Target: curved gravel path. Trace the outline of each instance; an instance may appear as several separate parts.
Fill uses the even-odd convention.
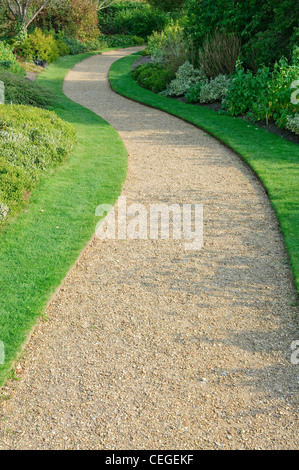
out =
[[[128,175],[123,191],[128,203],[171,203],[204,204],[204,248],[199,251],[185,251],[182,240],[142,240],[102,241],[94,238],[67,277],[48,308],[48,321],[40,321],[26,349],[26,355],[16,370],[21,381],[8,384],[2,393],[11,398],[2,403],[1,416],[0,447],[6,449],[293,449],[298,447],[296,424],[298,401],[296,397],[298,371],[290,360],[290,343],[296,339],[294,318],[297,308],[291,305],[296,295],[282,239],[276,219],[263,189],[251,171],[234,153],[200,130],[174,117],[130,101],[113,93],[108,85],[107,74],[112,63],[137,48],[106,53],[84,60],[67,75],[64,86],[66,95],[102,116],[117,129],[129,153]]]

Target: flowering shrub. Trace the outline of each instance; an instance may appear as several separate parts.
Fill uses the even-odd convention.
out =
[[[191,86],[199,82],[205,78],[203,73],[200,69],[195,69],[192,64],[187,60],[178,70],[176,73],[176,77],[170,84],[167,90],[168,96],[180,96],[185,95]]]
[[[210,103],[222,101],[225,97],[231,81],[230,78],[225,75],[218,75],[215,79],[211,79],[208,83],[202,85],[200,92],[199,101],[202,103]]]
[[[72,150],[75,139],[75,134],[72,126],[58,118],[55,113],[37,108],[15,105],[0,105],[0,215],[0,219],[4,219],[9,211],[14,212],[21,206],[25,194],[33,190],[37,183],[41,174],[49,168],[62,162]]]

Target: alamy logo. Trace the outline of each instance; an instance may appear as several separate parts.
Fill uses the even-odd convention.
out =
[[[291,89],[296,89],[291,95],[291,100],[292,104],[296,105],[299,104],[299,80],[294,80],[291,85]]]
[[[95,215],[103,218],[96,226],[95,234],[99,239],[122,240],[127,239],[138,240],[166,240],[170,239],[171,231],[173,240],[185,240],[184,246],[185,250],[200,250],[203,245],[203,208],[202,204],[175,204],[167,205],[166,203],[156,204],[150,204],[149,210],[142,204],[134,203],[127,208],[126,196],[120,196],[115,207],[108,204],[99,205],[96,209]],[[107,216],[103,219],[106,212]]]

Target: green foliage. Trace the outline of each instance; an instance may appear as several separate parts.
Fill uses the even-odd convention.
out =
[[[11,62],[15,62],[16,60],[16,58],[14,54],[13,53],[12,48],[4,43],[5,42],[0,41],[0,62],[7,61]]]
[[[161,31],[165,25],[168,17],[160,10],[144,2],[124,1],[113,3],[110,7],[100,10],[98,14],[99,20],[99,27],[102,34],[113,35],[119,34],[124,35],[138,36],[146,39],[149,36],[155,31]]]
[[[63,36],[63,37],[62,41],[65,43],[68,48],[69,52],[71,55],[80,54],[93,51],[97,51],[101,49],[104,45],[104,41],[100,38],[96,40],[90,41],[86,41],[84,42],[79,40],[74,37],[67,36]]]
[[[287,116],[286,123],[286,128],[291,131],[298,135],[299,135],[299,114],[295,114],[295,117]]]
[[[256,70],[262,65],[271,65],[283,56],[290,59],[292,50],[296,42],[296,36],[298,29],[298,0],[273,0],[269,1],[261,0],[244,0],[240,3],[233,0],[186,0],[185,9],[188,19],[186,33],[192,35],[195,45],[199,49],[203,44],[206,37],[218,30],[228,33],[235,33],[241,38],[242,44],[243,59],[247,65]]]
[[[218,75],[215,79],[211,79],[208,83],[202,85],[200,92],[200,96],[199,99],[200,103],[206,103],[221,102],[225,97],[227,92],[230,85],[231,79],[224,75]]]
[[[230,85],[231,81],[230,77],[224,75],[220,75],[214,79],[205,79],[191,86],[185,96],[187,103],[195,103],[199,102],[202,103],[206,103],[221,102],[225,97],[228,89]]]
[[[73,37],[66,36],[63,38],[63,42],[65,43],[69,50],[71,55],[80,54],[86,52],[87,52],[87,45],[81,41]]]
[[[188,103],[196,103],[199,101],[200,97],[201,90],[204,83],[205,82],[199,82],[191,86],[185,95],[186,101]]]
[[[63,32],[66,36],[73,37],[81,41],[93,41],[97,39],[98,34],[97,1],[91,0],[52,0],[49,4],[37,17],[34,23],[34,27],[38,27],[44,30],[49,30],[53,29],[56,33]]]
[[[165,90],[171,81],[174,77],[174,75],[159,64],[144,64],[139,66],[136,70],[132,72],[134,79],[143,87],[156,93],[159,93]]]
[[[15,105],[11,106],[1,105],[0,110],[0,204],[1,219],[4,219],[8,212],[15,212],[20,208],[27,193],[32,191],[38,182],[40,175],[48,169],[62,162],[72,150],[75,140],[75,134],[72,126],[62,120],[53,112],[31,107]]]
[[[228,34],[224,32],[215,31],[212,35],[208,35],[204,42],[202,47],[199,51],[199,63],[208,77],[214,78],[221,75],[231,74],[235,69],[236,62],[240,55],[241,49],[241,43],[239,37],[232,33]]]
[[[202,71],[198,69],[195,69],[193,65],[188,61],[180,67],[176,73],[175,78],[170,84],[167,90],[168,96],[180,96],[185,95],[188,91],[190,87],[203,80],[205,77]]]
[[[0,80],[4,82],[5,88],[5,95],[6,103],[29,105],[39,107],[48,107],[53,105],[56,101],[56,95],[41,87],[34,82],[32,82],[25,78],[11,73],[6,71],[0,71]]]
[[[192,44],[185,34],[183,22],[179,21],[172,21],[160,32],[154,32],[148,40],[148,44],[147,49],[149,53],[156,62],[163,63],[168,70],[175,73],[181,65],[182,65],[188,60],[192,60]]]
[[[147,0],[149,4],[168,12],[172,12],[181,9],[183,5],[185,0],[162,0],[164,1],[158,0]]]
[[[17,62],[14,63],[9,61],[1,61],[0,64],[0,71],[4,71],[3,70],[22,76],[25,76],[25,72],[22,66]]]
[[[0,70],[3,69],[8,70],[12,72],[20,75],[24,75],[25,74],[23,69],[19,63],[17,62],[16,57],[13,52],[12,48],[8,45],[1,41],[0,42]]]
[[[70,54],[70,49],[66,43],[61,39],[56,39],[56,43],[58,50],[59,57],[60,56],[64,56]]]
[[[237,61],[236,72],[232,78],[231,84],[228,90],[227,94],[223,103],[223,107],[227,110],[229,114],[233,116],[244,115],[253,109],[258,98],[262,96],[267,96],[268,84],[270,77],[270,68],[264,67],[255,74],[249,70],[245,70],[240,61]]]
[[[21,57],[31,60],[46,61],[44,62],[50,63],[56,60],[59,56],[59,48],[52,34],[42,32],[39,28],[36,28],[33,33],[28,36],[20,45],[17,50]]]
[[[122,35],[115,35],[111,36],[102,36],[103,41],[104,41],[108,48],[109,47],[113,48],[124,47],[129,47],[137,45],[143,45],[144,43],[144,39],[140,37],[136,36]]]
[[[290,65],[286,59],[282,59],[275,64],[273,71],[268,67],[263,67],[258,70],[256,74],[249,70],[245,70],[240,62],[237,63],[236,73],[233,77],[229,88],[226,97],[223,102],[223,106],[231,116],[245,115],[254,121],[273,119],[278,126],[285,126],[287,121],[287,116],[293,116],[298,110],[298,104],[293,104],[291,98],[292,90],[291,85],[299,77],[299,67],[296,56],[294,54],[293,63]]]

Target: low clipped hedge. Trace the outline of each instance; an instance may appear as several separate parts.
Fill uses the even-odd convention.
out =
[[[165,69],[162,65],[149,63],[151,64],[144,64],[140,66],[132,72],[133,77],[137,82],[140,86],[156,93],[159,93],[165,90],[174,77],[174,74]]]
[[[7,104],[20,104],[33,106],[40,107],[50,107],[55,103],[57,99],[56,95],[23,77],[14,74],[7,71],[0,71],[0,81],[4,82],[5,88],[5,100]]]
[[[2,224],[8,214],[17,212],[30,192],[35,188],[41,175],[51,168],[65,160],[73,148],[75,141],[75,132],[72,126],[59,118],[54,112],[37,108],[20,105],[0,105],[0,224]]]

